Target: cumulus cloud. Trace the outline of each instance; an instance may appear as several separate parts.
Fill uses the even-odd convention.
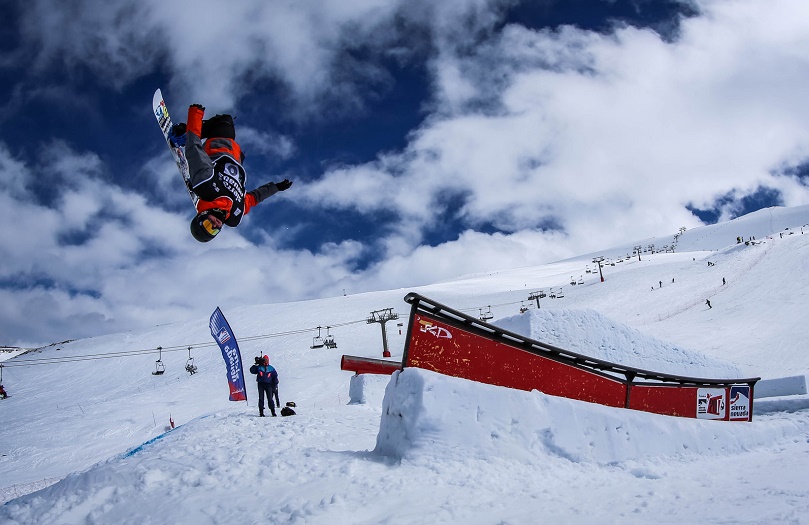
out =
[[[176,171],[164,161],[148,161],[142,168],[144,180],[165,191],[158,202],[116,184],[106,174],[109,169],[97,155],[54,142],[33,161],[14,154],[0,143],[0,206],[22,226],[4,234],[0,342],[56,340],[210,313],[214,307],[299,299],[350,291],[408,286],[486,270],[522,266],[561,258],[700,224],[687,209],[723,207],[728,219],[743,198],[765,189],[779,192],[786,205],[809,203],[809,188],[793,167],[804,164],[809,153],[809,115],[803,87],[809,83],[809,7],[801,0],[699,0],[697,16],[682,20],[674,39],[648,29],[618,25],[607,34],[569,26],[538,30],[499,23],[511,0],[304,2],[241,1],[222,9],[220,3],[142,1],[131,5],[83,0],[66,3],[32,0],[21,11],[21,46],[12,56],[31,62],[32,74],[51,75],[54,67],[78,76],[89,72],[118,90],[161,67],[168,71],[177,100],[205,100],[211,111],[230,111],[261,82],[279,84],[289,118],[304,122],[360,110],[392,81],[381,59],[424,60],[431,84],[426,117],[400,150],[381,153],[370,163],[334,166],[308,183],[296,183],[294,197],[300,205],[355,212],[370,217],[383,212],[394,219],[374,246],[380,260],[358,272],[353,267],[366,246],[346,237],[313,250],[289,250],[282,243],[294,230],[252,242],[231,230],[213,246],[198,246],[187,234],[186,195],[176,191]],[[296,154],[298,145],[281,133],[244,127],[240,130],[248,152],[286,159]],[[430,247],[424,240],[447,219],[457,225],[457,235]],[[60,191],[51,194],[33,189],[58,178]]]
[[[361,246],[349,241],[324,246],[322,253],[278,249],[271,239],[260,245],[248,242],[235,230],[230,230],[212,246],[197,244],[188,234],[188,214],[169,212],[156,207],[142,196],[105,180],[97,156],[73,151],[64,144],[54,144],[36,166],[8,156],[0,168],[0,180],[10,182],[0,187],[0,205],[15,221],[5,229],[0,249],[0,277],[2,297],[0,335],[3,344],[36,344],[161,323],[209,313],[217,306],[234,306],[300,298],[319,294],[350,274],[348,268]],[[26,188],[47,173],[50,178],[67,181],[57,196],[48,203]],[[0,143],[0,150],[9,153]]]
[[[471,52],[447,45],[434,63],[438,109],[413,136],[406,151],[383,162],[335,170],[306,190],[309,197],[320,200],[330,177],[350,182],[328,197],[331,204],[364,208],[370,205],[359,187],[376,188],[401,216],[420,221],[420,227],[428,229],[441,193],[454,190],[466,196],[460,214],[469,226],[492,222],[507,234],[553,222],[569,233],[571,245],[590,250],[593,236],[607,243],[623,240],[627,234],[640,238],[671,230],[674,224],[693,226],[699,222],[685,206],[712,208],[716,200],[732,191],[739,198],[767,187],[779,189],[791,205],[809,202],[807,185],[778,171],[779,165],[806,159],[809,131],[802,89],[809,78],[809,17],[795,16],[808,8],[796,0],[773,2],[701,2],[703,15],[682,22],[679,38],[670,42],[648,29],[621,27],[609,34],[598,34],[570,27],[537,31],[518,26],[508,27]]]

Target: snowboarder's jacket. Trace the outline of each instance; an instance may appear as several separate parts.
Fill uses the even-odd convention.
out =
[[[272,365],[252,365],[249,370],[251,374],[257,374],[257,383],[267,383],[274,387],[278,385],[278,377],[277,372]]]
[[[240,147],[233,138],[213,137],[207,139],[204,145],[205,152],[211,159],[214,168],[201,176],[192,175],[193,191],[200,199],[197,204],[197,212],[215,209],[223,210],[225,217],[223,221],[227,226],[236,227],[244,215],[248,213],[252,207],[279,191],[274,183],[269,183],[249,192],[245,192],[246,173],[241,163],[244,157]],[[191,106],[188,112],[187,133],[192,133],[199,137],[203,136],[203,121],[204,111],[201,107]]]

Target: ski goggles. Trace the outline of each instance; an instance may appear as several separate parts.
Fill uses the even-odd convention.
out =
[[[220,229],[214,226],[213,222],[207,218],[202,221],[201,225],[206,232],[215,237],[220,231]]]

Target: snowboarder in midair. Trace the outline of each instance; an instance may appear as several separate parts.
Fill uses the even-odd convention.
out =
[[[196,205],[198,213],[191,222],[190,228],[192,236],[200,242],[208,242],[216,236],[224,225],[236,227],[251,208],[277,192],[287,190],[293,183],[287,179],[277,183],[269,182],[249,192],[245,191],[246,174],[242,164],[244,155],[235,139],[235,129],[231,115],[219,115],[207,120],[203,120],[205,108],[197,103],[189,106],[187,122],[175,125],[171,131],[170,139],[176,146],[184,146],[190,177],[190,189],[199,199]]]

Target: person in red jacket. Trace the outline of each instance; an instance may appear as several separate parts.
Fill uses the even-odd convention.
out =
[[[184,146],[190,177],[189,190],[199,198],[196,204],[198,213],[191,222],[190,228],[192,236],[199,242],[209,242],[221,231],[223,224],[235,228],[251,208],[277,192],[287,190],[293,183],[287,179],[276,183],[270,182],[248,192],[245,191],[246,173],[242,165],[244,155],[235,139],[235,127],[231,115],[219,115],[207,120],[203,120],[205,108],[197,103],[189,106],[187,122],[174,127],[170,138],[175,145]]]

